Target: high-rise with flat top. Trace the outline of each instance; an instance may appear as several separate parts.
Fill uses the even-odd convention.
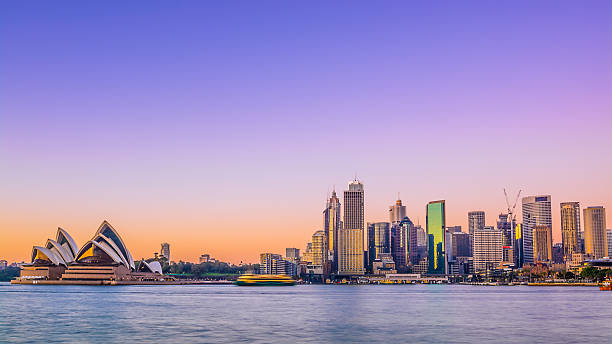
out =
[[[445,211],[445,200],[440,200],[438,201],[433,201],[428,203],[426,210],[426,222],[428,242],[428,274],[446,274],[447,264],[446,250]]]
[[[170,245],[167,243],[162,243],[161,246],[161,256],[165,257],[168,262],[170,261]]]
[[[476,229],[474,232],[473,257],[474,270],[477,272],[494,269],[499,266],[503,259],[503,229],[494,229],[494,227],[486,227],[482,229]]]
[[[549,226],[552,230],[551,201],[550,195],[539,195],[537,196],[531,196],[522,198],[522,215],[523,219],[522,228],[522,246],[523,260],[520,266],[534,263],[533,233],[535,229],[535,226]]]
[[[606,217],[605,210],[601,205],[596,207],[588,207],[584,209],[584,219],[585,253],[590,254],[596,259],[599,259],[608,255],[608,250],[606,232]]]
[[[338,241],[338,275],[364,275],[364,264],[364,188],[362,183],[357,180],[353,180],[349,185],[348,190],[344,191],[344,210],[343,227],[339,230]]]
[[[580,234],[580,206],[579,202],[565,202],[560,204],[561,218],[562,243],[563,257],[564,261],[571,261],[573,253],[581,253],[579,238]]]
[[[478,229],[483,229],[485,226],[485,212],[483,211],[472,211],[468,212],[468,234],[473,235],[475,230]]]
[[[389,207],[390,219],[391,226],[392,225],[401,222],[406,216],[406,207],[402,205],[402,201],[398,198],[395,205]]]

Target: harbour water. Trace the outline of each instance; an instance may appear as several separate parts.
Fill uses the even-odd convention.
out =
[[[118,343],[122,342],[215,343],[247,342],[252,343],[369,343],[373,342],[396,343],[612,343],[612,294],[592,287],[559,287],[431,285],[376,285],[354,286],[304,285],[289,287],[252,287],[189,285],[167,286],[32,286],[1,283],[0,288],[0,342],[29,342]]]

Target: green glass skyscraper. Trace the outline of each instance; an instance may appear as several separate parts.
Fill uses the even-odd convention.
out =
[[[440,200],[438,201],[433,201],[428,203],[426,211],[426,222],[428,241],[428,274],[446,274],[446,269],[445,238],[445,200]]]

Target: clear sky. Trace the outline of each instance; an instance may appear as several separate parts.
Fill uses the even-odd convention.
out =
[[[119,230],[135,259],[153,256],[162,241],[171,243],[172,258],[195,261],[202,252],[234,263],[256,261],[260,252],[284,253],[284,247],[304,247],[315,230],[321,229],[324,200],[334,185],[339,192],[355,174],[365,183],[366,222],[388,221],[388,208],[400,193],[411,218],[424,224],[426,202],[446,198],[449,224],[467,226],[467,211],[485,209],[489,226],[505,207],[503,188],[526,195],[552,194],[554,241],[560,241],[559,201],[580,201],[583,206],[602,205],[608,208],[608,227],[612,227],[612,26],[610,1],[546,1],[332,2],[213,1],[41,2],[1,2],[0,15],[0,259],[28,260],[32,245],[42,245],[61,225],[82,245],[105,218]]]

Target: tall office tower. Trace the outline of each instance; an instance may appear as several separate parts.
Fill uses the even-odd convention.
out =
[[[312,244],[311,248],[312,260],[312,265],[320,266],[324,266],[327,261],[328,254],[327,243],[327,239],[324,231],[320,230],[314,233],[312,237]]]
[[[462,232],[462,227],[460,226],[449,226],[445,229],[449,232],[454,233],[458,232]]]
[[[338,275],[364,275],[364,188],[361,182],[355,180],[350,182],[348,190],[344,191],[344,210],[343,227],[339,230],[338,241]]]
[[[452,235],[452,254],[451,259],[455,260],[459,257],[471,257],[470,237],[468,233],[460,232],[453,232]]]
[[[428,274],[446,274],[447,263],[447,259],[445,251],[445,238],[446,234],[445,227],[445,201],[443,200],[429,202],[426,208],[426,222],[428,242]]]
[[[167,243],[162,243],[161,246],[161,256],[165,257],[168,262],[170,261],[170,245]]]
[[[300,250],[297,248],[286,248],[286,259],[297,265],[300,261]]]
[[[579,238],[580,234],[580,206],[579,202],[565,202],[560,204],[561,218],[562,244],[564,261],[571,261],[573,253],[581,253],[580,240]]]
[[[608,255],[608,247],[606,235],[606,217],[605,210],[601,205],[596,207],[588,207],[583,210],[584,220],[584,226],[585,254],[591,254],[595,259],[599,259]]]
[[[522,215],[523,219],[522,224],[522,228],[523,260],[521,265],[530,264],[534,262],[533,233],[535,226],[549,226],[552,230],[551,201],[551,195],[539,195],[537,196],[531,196],[522,198]]]
[[[608,254],[607,256],[610,258],[612,258],[612,229],[607,229],[607,236]]]
[[[387,255],[391,253],[391,236],[389,223],[385,222],[380,222],[376,223],[368,223],[368,265],[371,271],[372,264],[376,258],[380,260],[383,254],[387,254]]]
[[[391,229],[391,252],[396,268],[400,271],[404,270],[409,262],[410,258],[411,235],[414,225],[412,221],[406,216],[399,222],[393,225]],[[415,246],[416,248],[416,232],[415,234]]]
[[[509,263],[515,263],[514,246],[514,232],[512,229],[512,224],[508,220],[508,214],[503,214],[499,214],[496,228],[503,231],[503,261]]]
[[[334,272],[337,271],[338,253],[338,232],[340,228],[341,221],[341,217],[340,213],[341,209],[341,205],[334,189],[330,198],[327,202],[326,207],[323,213],[324,217],[324,229],[327,240],[327,246],[330,254],[328,254],[332,261],[331,267]]]
[[[390,223],[392,224],[401,222],[406,216],[406,207],[402,205],[402,201],[398,198],[395,205],[389,207],[390,217]]]
[[[533,258],[534,262],[552,262],[552,230],[550,226],[546,226],[536,225],[533,232]]]
[[[515,259],[515,266],[519,268],[521,268],[524,260],[523,243],[522,232],[522,224],[517,224],[515,225],[514,234],[514,246],[516,250],[514,255]]]
[[[483,229],[475,229],[473,241],[473,258],[474,270],[477,272],[493,269],[501,263],[503,258],[503,230],[495,229],[492,227],[486,227]]]
[[[475,230],[478,229],[483,229],[485,225],[485,212],[483,211],[471,211],[469,212],[468,213],[468,233],[472,235],[473,235]]]

